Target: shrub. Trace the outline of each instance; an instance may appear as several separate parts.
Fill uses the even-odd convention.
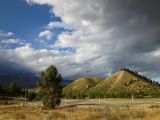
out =
[[[34,92],[30,92],[28,93],[27,94],[27,99],[30,100],[30,101],[35,99],[36,98],[36,94]]]

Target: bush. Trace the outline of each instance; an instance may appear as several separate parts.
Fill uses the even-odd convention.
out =
[[[28,93],[27,94],[27,99],[30,100],[30,101],[35,99],[36,98],[36,94],[34,92],[30,92]]]

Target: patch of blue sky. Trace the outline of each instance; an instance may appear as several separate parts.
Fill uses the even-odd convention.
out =
[[[73,53],[73,55],[76,51],[76,49],[71,47],[66,47],[64,48],[59,48],[58,50],[61,52]]]
[[[42,5],[42,6],[37,5],[31,6],[27,4],[26,3],[24,0],[1,0],[0,3],[0,24],[0,30],[8,31],[12,32],[21,39],[23,39],[27,40],[32,43],[33,39],[37,34],[40,31],[41,27],[47,24],[51,21],[56,20],[60,21],[60,17],[56,17],[52,14],[48,12],[50,9],[50,7],[46,5]]]
[[[66,29],[64,28],[56,27],[50,30],[53,34],[52,38],[50,40],[42,38],[37,38],[37,34],[35,37],[36,40],[31,43],[33,43],[33,47],[39,49],[43,48],[48,49],[52,49],[50,48],[54,49],[54,48],[50,46],[53,46],[58,39],[58,36],[63,32],[72,32],[73,30]],[[69,49],[65,49],[63,50],[67,50]]]
[[[15,39],[19,39],[22,43],[22,41],[25,43],[30,43],[34,49],[57,49],[61,52],[65,52],[74,53],[76,49],[72,48],[68,47],[69,48],[50,48],[47,46],[54,45],[59,35],[63,32],[71,32],[74,30],[64,28],[62,27],[54,27],[51,29],[50,30],[53,34],[52,38],[49,40],[42,38],[38,38],[38,34],[43,31],[46,30],[46,26],[47,26],[49,22],[62,22],[61,18],[54,15],[53,13],[49,12],[51,8],[50,7],[46,5],[41,5],[41,6],[34,4],[36,5],[29,5],[23,0],[1,0],[0,3],[0,16],[1,20],[0,25],[0,30],[2,30],[8,32],[13,32],[14,34],[15,35],[7,38],[5,38],[1,37],[0,40]],[[14,48],[22,46],[22,44],[18,43],[14,43],[16,44],[1,44],[1,48],[10,49],[14,49]]]

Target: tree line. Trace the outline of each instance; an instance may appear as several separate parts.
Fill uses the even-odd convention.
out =
[[[12,81],[12,83],[11,81],[6,89],[2,88],[1,84],[0,87],[0,94],[1,98],[3,96],[8,96],[13,97],[22,96],[23,94],[23,92],[21,88],[16,82]]]
[[[154,85],[160,86],[160,83],[149,78],[144,75],[140,74],[137,72],[125,67],[125,68],[120,69],[128,72],[138,77],[143,80],[145,80],[145,81],[150,83]]]

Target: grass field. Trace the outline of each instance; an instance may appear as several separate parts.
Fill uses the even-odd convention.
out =
[[[143,105],[147,104],[151,104],[158,103],[160,106],[160,98],[137,98],[132,100],[131,98],[109,98],[107,99],[68,99],[64,100],[63,98],[62,103],[63,104],[69,105],[76,104],[82,104],[80,103],[85,104],[85,103],[87,104],[92,103],[94,104],[111,105],[109,104],[113,105],[117,105],[121,104],[125,106],[130,106],[128,105],[137,104],[135,103]]]
[[[61,107],[61,108],[45,110],[40,107],[29,106],[23,105],[25,106],[20,106],[20,104],[13,104],[11,105],[0,105],[0,120],[160,120],[160,106],[154,105],[148,106],[144,106],[138,107],[140,106],[134,107],[126,106],[122,107],[116,106],[118,107],[107,107],[109,106],[102,107],[98,106],[94,107],[89,106],[71,107]],[[100,101],[106,102],[113,102],[111,103],[118,102],[125,102],[123,103],[130,101],[130,99],[104,99]],[[98,102],[99,102],[99,100],[93,99],[95,100],[89,99],[91,100],[66,100],[68,105],[70,102],[75,103],[81,102],[86,103],[91,101]],[[135,99],[136,102],[140,101],[141,102],[146,102],[150,101],[155,102],[159,102],[160,99]]]
[[[109,101],[118,102],[130,102],[133,100],[130,98],[106,98],[104,99],[99,99],[103,102],[107,102]],[[134,97],[133,102],[160,102],[160,98],[135,98]],[[67,101],[70,102],[68,101],[74,102],[72,101],[86,102],[91,102],[92,101],[97,102],[100,100],[98,99],[66,99],[66,101]],[[64,102],[64,99],[63,100]]]

